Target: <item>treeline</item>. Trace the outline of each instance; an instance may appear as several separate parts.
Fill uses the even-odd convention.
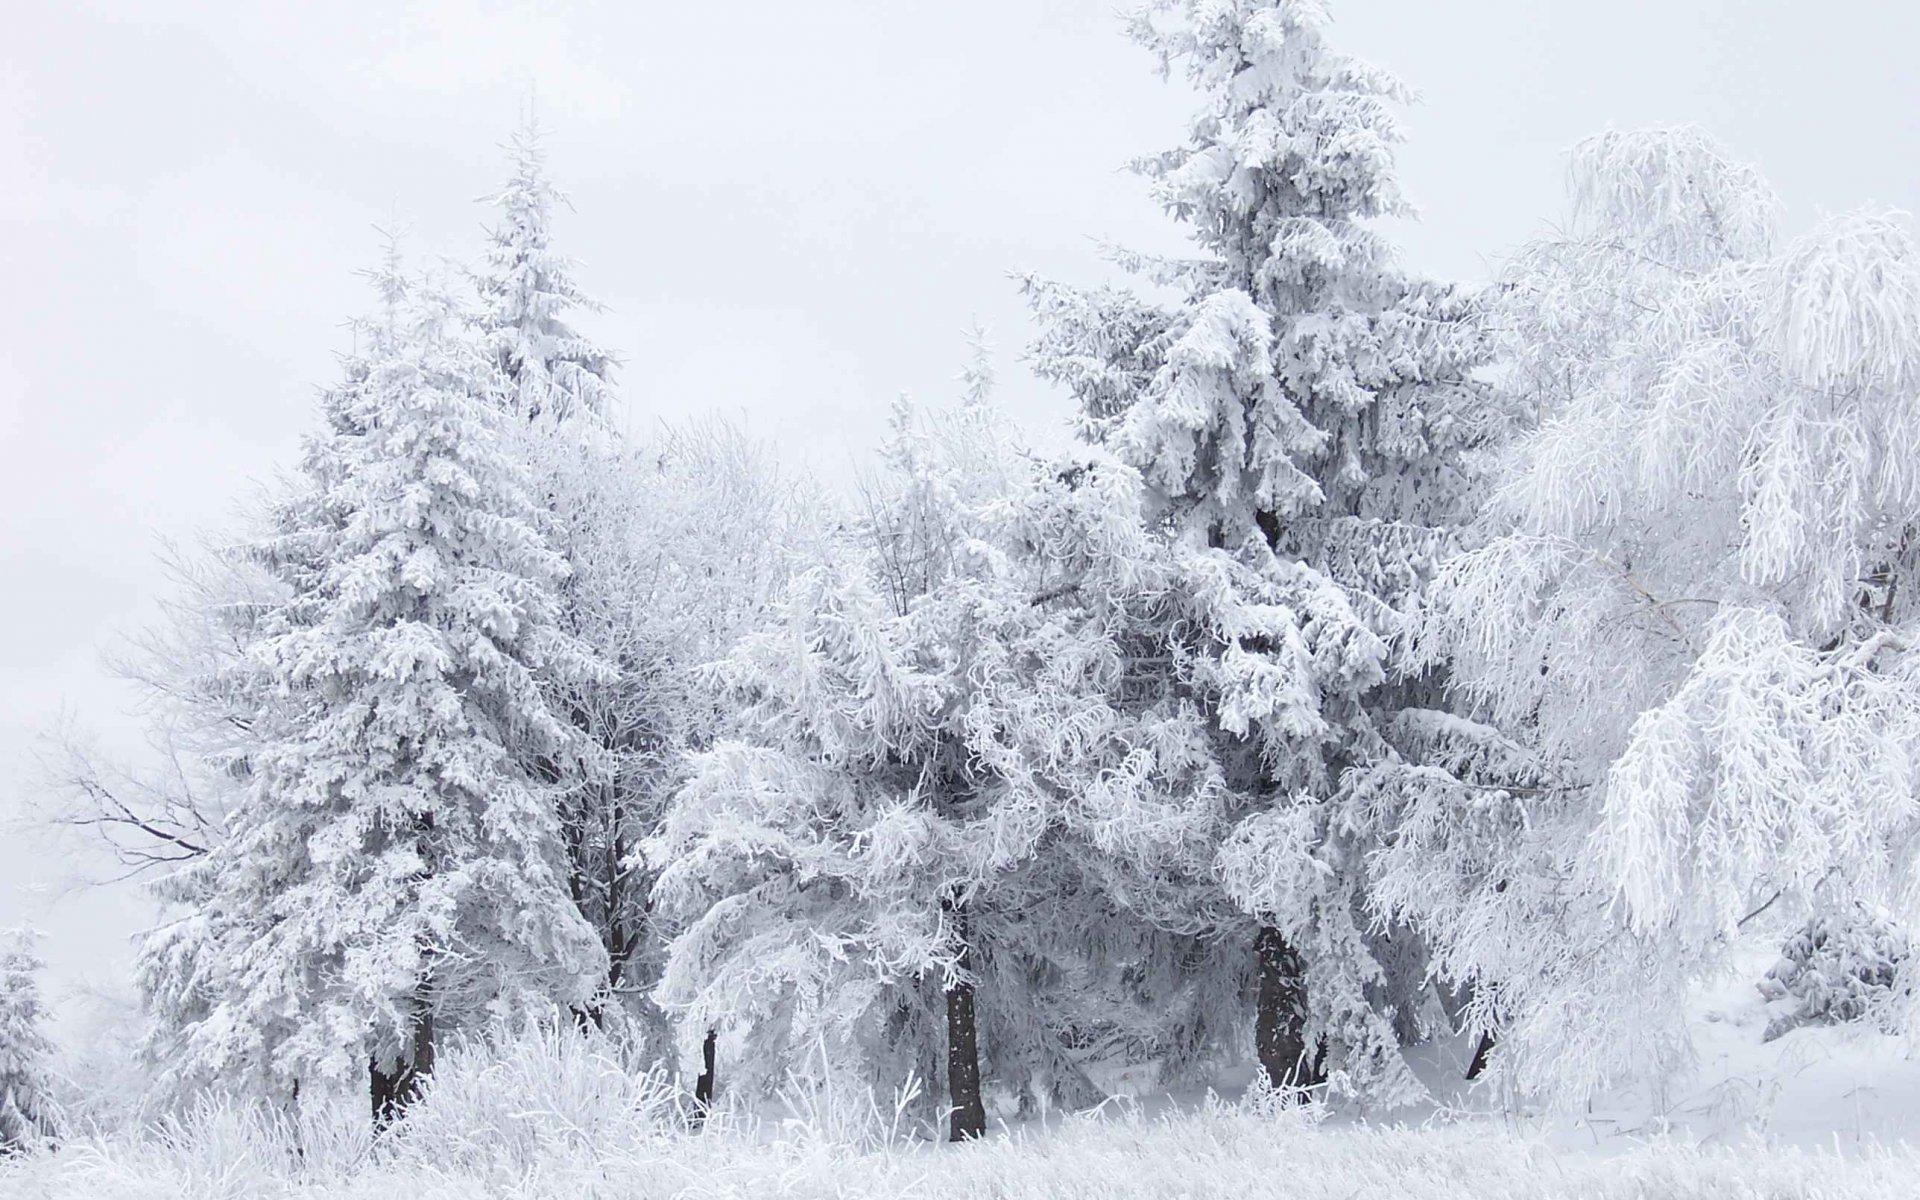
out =
[[[899,406],[879,471],[851,507],[777,475],[749,435],[709,426],[629,441],[612,428],[616,363],[574,326],[588,302],[549,237],[555,198],[535,139],[520,138],[484,258],[467,278],[424,279],[390,255],[296,474],[240,544],[182,559],[182,596],[130,669],[155,691],[176,770],[131,780],[76,756],[63,810],[160,874],[166,918],[140,947],[154,1072],[166,1089],[238,1088],[274,1099],[365,1086],[377,1121],[401,1111],[449,1035],[559,1015],[621,1036],[640,1060],[748,1095],[810,1070],[933,1082],[952,1138],[981,1134],[996,1097],[1025,1111],[1095,1102],[1123,1067],[1173,1086],[1250,1057],[1275,1097],[1388,1108],[1425,1096],[1404,1052],[1431,1039],[1463,1039],[1473,1071],[1529,1094],[1573,1100],[1685,1054],[1679,1001],[1747,935],[1883,926],[1912,901],[1920,706],[1911,573],[1920,492],[1920,264],[1903,220],[1874,210],[1831,219],[1784,245],[1766,184],[1691,130],[1603,135],[1576,148],[1572,213],[1482,289],[1424,280],[1400,266],[1377,221],[1408,211],[1394,179],[1396,80],[1327,46],[1319,5],[1302,0],[1159,0],[1133,20],[1133,36],[1204,98],[1183,144],[1138,164],[1153,195],[1192,237],[1190,258],[1114,255],[1139,286],[1087,288],[1030,277],[1031,367],[1079,402],[1078,447],[1054,458],[1023,449],[979,353],[950,406]],[[1904,965],[1852,1015],[1908,1024]]]

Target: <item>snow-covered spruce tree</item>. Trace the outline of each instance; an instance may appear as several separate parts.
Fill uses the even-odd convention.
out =
[[[265,620],[247,661],[279,698],[250,755],[250,785],[222,843],[172,886],[188,911],[146,946],[142,972],[163,1023],[170,1021],[175,1070],[196,1078],[232,1080],[283,1096],[297,1088],[341,1085],[370,1068],[375,1119],[389,1119],[430,1068],[435,1039],[448,1030],[583,1001],[605,970],[599,945],[568,899],[552,789],[527,771],[513,748],[543,738],[557,751],[575,735],[541,696],[537,672],[604,672],[558,625],[554,589],[567,568],[540,538],[524,472],[500,452],[489,363],[462,331],[452,296],[438,287],[387,288],[394,311],[359,377],[330,397],[327,430],[311,441],[305,467],[313,490],[287,510],[284,529],[258,549],[262,561],[285,578],[290,597]]]
[[[1404,614],[1453,523],[1469,511],[1476,456],[1505,433],[1506,411],[1468,379],[1482,352],[1471,295],[1405,275],[1370,219],[1406,211],[1393,176],[1395,81],[1325,44],[1321,6],[1302,0],[1160,0],[1135,17],[1135,37],[1198,86],[1206,100],[1185,146],[1137,164],[1167,209],[1190,228],[1199,257],[1165,262],[1122,253],[1118,262],[1176,295],[1170,303],[1116,289],[1080,290],[1031,279],[1027,288],[1042,329],[1033,349],[1038,370],[1075,391],[1087,434],[1139,470],[1151,495],[1148,517],[1203,574],[1224,578],[1206,559],[1231,559],[1255,591],[1219,601],[1281,628],[1257,634],[1230,620],[1183,649],[1213,660],[1206,696],[1231,797],[1216,828],[1218,881],[1245,916],[1216,933],[1246,939],[1258,961],[1255,1050],[1273,1087],[1292,1088],[1329,1076],[1335,1093],[1385,1104],[1420,1094],[1397,1049],[1415,1031],[1423,968],[1406,930],[1378,929],[1368,914],[1367,855],[1380,833],[1348,770],[1391,756],[1389,714],[1430,689],[1389,681]]]
[[[570,310],[598,311],[571,280],[571,263],[551,247],[552,210],[564,200],[548,178],[540,128],[530,116],[509,140],[510,181],[488,201],[500,211],[473,281],[478,300],[471,320],[492,365],[495,400],[513,420],[503,423],[506,451],[529,469],[542,533],[576,569],[559,586],[559,622],[598,653],[610,670],[600,678],[540,675],[549,704],[579,731],[562,760],[544,740],[515,749],[544,781],[559,788],[569,894],[608,952],[608,976],[585,1012],[604,1025],[635,953],[644,890],[619,865],[634,834],[631,823],[644,802],[634,793],[630,767],[638,755],[660,760],[665,752],[649,739],[654,707],[624,641],[636,632],[611,612],[627,599],[621,590],[635,581],[610,579],[632,560],[619,552],[636,514],[627,503],[635,489],[625,449],[605,420],[612,400],[612,358],[573,330],[565,320]]]
[[[727,701],[738,706],[732,736],[694,759],[693,772],[647,856],[660,872],[653,894],[658,911],[676,926],[659,997],[693,1035],[722,1028],[740,1048],[735,1076],[746,1089],[768,1088],[797,1068],[811,1041],[836,1069],[901,1080],[918,1067],[929,1081],[933,998],[919,982],[937,968],[959,989],[965,934],[956,928],[952,885],[942,879],[933,837],[960,819],[951,748],[942,756],[940,678],[930,663],[917,662],[902,606],[890,602],[865,540],[827,546],[818,565],[801,573],[767,618],[718,667]],[[955,1116],[955,1131],[973,1132],[971,1116]]]
[[[1382,865],[1390,903],[1426,923],[1452,975],[1475,982],[1473,1023],[1502,1030],[1495,1063],[1514,1086],[1574,1102],[1626,1077],[1657,1074],[1687,1050],[1679,1016],[1687,987],[1724,965],[1742,927],[1766,937],[1859,902],[1914,913],[1920,664],[1914,652],[1916,527],[1920,524],[1920,257],[1903,220],[1872,210],[1829,219],[1786,246],[1776,240],[1776,201],[1759,177],[1692,130],[1602,134],[1573,152],[1574,212],[1565,232],[1527,247],[1510,267],[1498,316],[1512,391],[1543,414],[1490,507],[1486,542],[1448,562],[1435,586],[1422,652],[1445,664],[1476,722],[1423,720],[1423,733],[1453,772],[1413,771],[1380,795],[1399,809],[1402,838]]]
[[[661,869],[654,902],[677,927],[660,995],[693,1032],[722,1028],[740,1047],[738,1077],[747,1088],[771,1086],[814,1049],[830,1069],[853,1070],[883,1085],[937,1077],[934,1030],[943,998],[949,1024],[946,1072],[955,1102],[951,1135],[974,1137],[984,1130],[973,1014],[971,894],[979,876],[1021,853],[978,846],[992,812],[956,724],[956,649],[924,615],[929,594],[947,578],[976,509],[1012,468],[1006,444],[974,408],[944,431],[942,464],[917,457],[925,443],[903,401],[890,451],[900,491],[877,492],[855,535],[825,548],[820,563],[799,575],[769,616],[718,668],[739,734],[696,757],[693,773],[648,856]],[[967,862],[966,849],[996,862]]]
[[[513,171],[506,187],[490,200],[499,211],[498,222],[489,233],[483,262],[475,278],[481,306],[476,318],[486,352],[497,372],[497,391],[502,405],[528,419],[608,418],[614,399],[611,381],[614,357],[575,330],[568,320],[569,311],[598,311],[598,305],[580,291],[572,276],[573,264],[550,246],[553,208],[566,201],[547,176],[541,128],[530,116],[507,144]]]
[[[397,238],[389,234],[381,267],[366,273],[380,300],[374,316],[352,322],[353,348],[342,357],[340,380],[322,392],[317,410],[323,428],[306,440],[299,470],[269,497],[257,527],[213,551],[161,628],[151,637],[142,676],[149,679],[162,729],[177,726],[199,735],[173,756],[180,768],[150,803],[89,760],[76,755],[71,775],[82,820],[96,811],[116,816],[137,835],[114,844],[129,845],[136,864],[169,867],[152,886],[168,917],[142,944],[135,971],[151,1018],[143,1050],[156,1067],[156,1098],[165,1103],[189,1102],[200,1088],[216,1081],[292,1099],[299,1087],[246,1059],[245,1043],[223,1050],[215,1042],[233,1033],[206,1024],[223,1001],[246,987],[239,948],[263,936],[263,911],[222,896],[230,868],[214,857],[232,832],[232,815],[249,802],[259,750],[298,725],[302,695],[280,686],[254,655],[257,645],[284,625],[284,613],[302,590],[319,587],[328,532],[345,519],[330,502],[342,475],[341,448],[365,433],[373,365],[398,353],[399,312],[407,287]]]
[[[22,929],[0,934],[0,1155],[19,1153],[39,1146],[54,1133],[49,1078],[53,1048],[44,1031],[45,1011],[40,997],[39,974],[43,965],[33,950],[32,935]]]

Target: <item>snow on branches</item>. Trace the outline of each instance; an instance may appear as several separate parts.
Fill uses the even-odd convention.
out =
[[[505,409],[529,420],[607,419],[613,400],[613,357],[573,328],[566,318],[569,310],[598,311],[600,306],[578,288],[573,278],[574,263],[552,248],[550,227],[554,208],[566,200],[548,178],[540,128],[531,118],[514,134],[508,146],[513,169],[509,182],[491,201],[500,213],[497,225],[490,231],[483,264],[475,277],[481,308],[475,319],[496,372],[495,391]]]
[[[256,554],[285,583],[287,598],[264,619],[242,665],[274,699],[249,755],[248,793],[219,845],[165,885],[188,909],[145,946],[142,971],[157,1009],[171,1017],[162,1031],[165,1055],[181,1079],[238,1078],[282,1095],[293,1084],[338,1084],[366,1070],[425,1069],[434,1032],[580,1000],[605,969],[599,946],[566,899],[551,787],[524,769],[523,746],[563,747],[574,735],[542,698],[538,672],[596,677],[608,669],[558,626],[555,589],[567,570],[538,532],[524,469],[500,453],[487,360],[465,336],[453,298],[433,286],[405,286],[390,274],[382,278],[392,313],[348,387],[328,397],[328,428],[309,444],[306,493],[291,502]]]
[[[34,952],[31,933],[22,929],[0,934],[0,1156],[36,1148],[54,1133],[53,1099],[50,1091],[52,1047],[45,1030],[46,1011],[42,1002],[38,976],[43,964]]]
[[[1407,276],[1372,221],[1407,211],[1394,176],[1395,106],[1405,95],[1393,78],[1329,47],[1320,6],[1295,0],[1161,0],[1136,15],[1133,33],[1169,70],[1181,69],[1203,96],[1185,145],[1136,164],[1167,211],[1186,226],[1200,257],[1178,263],[1114,256],[1176,299],[1162,303],[1114,289],[1083,291],[1036,279],[1026,283],[1041,329],[1034,347],[1037,372],[1074,390],[1085,430],[1139,472],[1148,488],[1147,520],[1166,531],[1193,589],[1223,621],[1190,626],[1184,645],[1229,798],[1214,829],[1217,878],[1244,915],[1215,934],[1290,943],[1259,961],[1290,976],[1262,981],[1261,1028],[1285,1030],[1262,1055],[1272,1084],[1311,1083],[1327,1067],[1337,1093],[1385,1105],[1421,1092],[1397,1056],[1421,992],[1416,941],[1380,926],[1368,912],[1367,853],[1375,810],[1359,803],[1349,773],[1394,753],[1380,726],[1400,704],[1394,649],[1408,634],[1402,619],[1448,542],[1447,529],[1472,513],[1486,456],[1513,424],[1509,408],[1471,378],[1485,351],[1472,293]]]
[[[1572,1096],[1671,1059],[1679,990],[1719,965],[1747,915],[1772,905],[1775,919],[1864,898],[1912,911],[1920,666],[1911,652],[1920,479],[1911,449],[1919,443],[1920,256],[1903,222],[1875,210],[1832,217],[1785,246],[1774,231],[1778,204],[1756,174],[1690,129],[1597,136],[1574,152],[1574,216],[1565,234],[1531,244],[1512,265],[1497,308],[1511,391],[1541,415],[1488,509],[1486,542],[1447,562],[1430,596],[1421,655],[1445,666],[1470,710],[1525,746],[1539,763],[1516,779],[1491,772],[1481,786],[1510,787],[1523,828],[1470,896],[1428,897],[1451,962],[1496,991],[1527,1081]],[[1441,780],[1429,795],[1458,805],[1461,793]],[[1545,952],[1545,938],[1562,938],[1580,957]],[[1577,998],[1609,995],[1605,1011]]]

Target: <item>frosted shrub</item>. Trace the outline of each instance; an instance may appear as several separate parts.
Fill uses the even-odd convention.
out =
[[[1896,994],[1903,968],[1912,955],[1911,939],[1905,927],[1881,913],[1859,908],[1816,916],[1784,943],[1780,960],[1766,973],[1758,988],[1771,1001],[1788,1003],[1770,1022],[1764,1034],[1769,1041],[1803,1025],[1851,1023],[1881,1011]]]
[[[582,1030],[562,1015],[553,1020],[514,1031],[496,1030],[485,1036],[458,1038],[440,1053],[423,1093],[394,1132],[392,1152],[397,1158],[449,1170],[466,1169],[479,1163],[523,1169],[543,1160],[590,1154],[597,1148],[655,1142],[684,1125],[681,1090],[658,1069],[633,1069],[621,1042],[596,1032]]]
[[[899,1147],[936,1132],[914,1115],[922,1110],[923,1082],[912,1074],[888,1096],[847,1072],[836,1070],[823,1045],[805,1073],[795,1072],[777,1094],[788,1115],[780,1123],[782,1138],[803,1144],[867,1152],[889,1147]]]
[[[1274,1085],[1263,1072],[1255,1072],[1236,1107],[1239,1113],[1263,1119],[1303,1121],[1310,1125],[1316,1124],[1328,1115],[1327,1107],[1308,1102],[1316,1095],[1315,1091]],[[1233,1106],[1226,1106],[1215,1097],[1210,1096],[1206,1112],[1236,1111]]]
[[[182,1132],[188,1141],[122,1138],[71,1145],[57,1155],[0,1161],[0,1195],[49,1200],[251,1200],[296,1196],[306,1200],[467,1200],[508,1196],[518,1200],[719,1200],[736,1197],[911,1197],[915,1200],[1054,1200],[1058,1197],[1331,1200],[1376,1197],[1434,1200],[1497,1196],[1506,1200],[1750,1200],[1755,1197],[1846,1197],[1864,1200],[1912,1196],[1917,1159],[1909,1148],[1872,1149],[1845,1156],[1753,1145],[1703,1148],[1668,1142],[1630,1143],[1604,1155],[1562,1150],[1487,1123],[1420,1129],[1321,1122],[1315,1105],[1263,1116],[1218,1101],[1200,1112],[1156,1118],[1137,1113],[1075,1117],[958,1147],[880,1146],[861,1153],[813,1144],[790,1130],[772,1138],[731,1130],[655,1143],[553,1146],[554,1154],[520,1166],[476,1159],[441,1163],[408,1156],[407,1122],[397,1127],[390,1152],[323,1168],[286,1155],[284,1145],[230,1111]]]
[[[10,1191],[12,1180],[0,1172],[0,1196],[28,1195],[77,1200],[219,1200],[286,1195],[296,1183],[325,1195],[365,1167],[372,1138],[360,1104],[326,1103],[303,1104],[298,1112],[211,1092],[171,1115],[109,1133],[83,1131],[53,1154],[27,1165],[27,1188]]]

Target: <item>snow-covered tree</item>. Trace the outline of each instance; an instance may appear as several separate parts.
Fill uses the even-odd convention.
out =
[[[43,965],[34,951],[31,934],[16,929],[0,936],[0,1155],[22,1152],[43,1143],[54,1131],[50,1078],[52,1047],[44,1029],[46,1015],[39,989],[39,973]]]
[[[687,755],[711,743],[724,717],[706,665],[726,654],[784,586],[790,566],[816,541],[803,488],[784,481],[761,449],[731,427],[711,424],[661,430],[647,443],[575,435],[572,424],[518,438],[547,494],[550,534],[575,565],[561,592],[561,624],[612,669],[604,676],[563,675],[548,679],[549,701],[581,732],[567,757],[546,761],[558,786],[571,894],[608,951],[604,993],[593,1010],[602,1022],[615,1010],[633,1016],[652,1054],[665,1058],[672,1049],[650,995],[657,981],[663,944],[651,911],[652,872],[635,851],[656,832],[668,799],[684,778]]]
[[[1769,1041],[1803,1025],[1843,1023],[1879,1017],[1891,1008],[1900,1017],[1904,990],[1912,987],[1912,941],[1907,929],[1879,913],[1858,905],[1851,910],[1823,911],[1785,940],[1779,959],[1760,981],[1759,990],[1776,1010],[1763,1035]]]
[[[560,624],[604,661],[609,672],[594,677],[542,674],[549,703],[580,733],[563,759],[532,746],[528,760],[558,788],[571,896],[607,950],[608,974],[589,1011],[602,1024],[617,1011],[640,1020],[635,1032],[660,1054],[668,1049],[659,1015],[647,999],[654,985],[661,945],[649,916],[650,875],[633,850],[656,829],[665,798],[683,775],[685,753],[709,740],[716,715],[713,695],[696,668],[722,655],[785,580],[786,562],[810,541],[790,486],[749,439],[719,423],[660,430],[635,445],[608,424],[614,360],[570,326],[572,312],[600,310],[572,281],[573,263],[552,248],[550,219],[563,198],[549,181],[538,127],[530,120],[510,142],[513,177],[493,202],[501,212],[475,280],[480,300],[475,322],[503,389],[502,407],[526,419],[507,431],[507,449],[531,470],[544,534],[574,567],[559,589]]]
[[[1120,683],[1115,639],[1079,616],[1076,579],[1087,561],[1112,569],[1128,556],[1086,553],[1089,528],[1108,528],[1147,546],[1134,490],[1073,483],[1013,447],[1003,417],[982,399],[986,374],[971,372],[968,404],[934,417],[902,406],[888,450],[889,473],[869,489],[867,509],[854,531],[797,578],[764,627],[751,632],[717,670],[739,718],[730,737],[700,755],[649,856],[662,867],[654,901],[677,924],[660,995],[692,1032],[720,1028],[745,1086],[774,1082],[820,1047],[880,1086],[945,1079],[955,1137],[976,1136],[984,1126],[983,1070],[1024,1100],[1094,1095],[1078,1059],[1112,1047],[1119,1010],[1089,998],[1142,958],[1086,854],[1060,842],[1073,804],[1119,806],[1129,789],[1124,777],[1075,795],[1062,782],[1110,742],[1116,712],[1105,700]],[[1102,963],[1092,947],[1117,947]]]
[[[775,1082],[816,1041],[837,1060],[898,1083],[916,1068],[930,1081],[937,1006],[944,991],[951,1033],[947,1067],[956,1099],[953,1135],[976,1136],[983,1128],[973,1022],[971,891],[980,873],[1019,858],[1018,828],[992,833],[992,806],[970,766],[956,702],[955,647],[924,619],[928,598],[966,551],[960,526],[1011,460],[976,408],[954,423],[938,448],[956,452],[937,466],[915,457],[926,445],[903,406],[892,449],[903,490],[876,498],[857,538],[827,547],[818,566],[799,575],[763,628],[752,631],[718,668],[741,735],[703,752],[648,857],[662,869],[654,900],[680,927],[670,952],[660,998],[685,1016],[687,1030],[723,1029],[742,1047],[740,1077],[750,1086]],[[939,470],[966,461],[969,474]]]
[[[1424,689],[1391,678],[1406,613],[1450,526],[1470,512],[1479,456],[1511,423],[1503,407],[1468,378],[1482,355],[1472,295],[1406,275],[1371,220],[1406,212],[1393,172],[1395,80],[1327,46],[1321,6],[1301,0],[1159,0],[1134,18],[1135,37],[1194,84],[1205,99],[1185,145],[1137,164],[1166,208],[1189,229],[1200,255],[1170,262],[1122,252],[1116,260],[1174,298],[1028,281],[1041,331],[1034,348],[1038,370],[1075,391],[1086,433],[1140,471],[1149,493],[1148,520],[1165,529],[1191,573],[1240,590],[1217,597],[1218,623],[1182,648],[1212,662],[1201,684],[1228,793],[1215,829],[1217,881],[1244,916],[1216,928],[1217,937],[1245,937],[1257,957],[1256,1051],[1272,1085],[1312,1084],[1328,1071],[1337,1092],[1386,1103],[1420,1093],[1398,1054],[1421,983],[1417,949],[1403,931],[1377,929],[1367,910],[1367,856],[1379,832],[1349,770],[1393,754],[1386,717]]]
[[[1920,687],[1913,577],[1920,519],[1920,257],[1904,220],[1874,210],[1833,217],[1782,245],[1775,199],[1758,176],[1694,131],[1602,134],[1575,149],[1573,215],[1564,232],[1526,247],[1511,267],[1498,314],[1510,390],[1542,414],[1490,507],[1485,542],[1446,563],[1420,652],[1445,665],[1476,722],[1419,718],[1439,770],[1413,770],[1379,793],[1401,816],[1386,902],[1424,919],[1453,974],[1475,984],[1474,1023],[1502,1031],[1496,1062],[1514,1084],[1574,1100],[1629,1074],[1657,1071],[1686,1050],[1678,1018],[1687,986],[1720,967],[1750,921],[1798,923],[1859,901],[1913,914]]]
[[[614,357],[571,326],[569,312],[597,312],[600,306],[580,290],[573,278],[574,263],[550,247],[553,210],[566,199],[548,179],[540,126],[530,117],[508,142],[512,173],[507,185],[490,201],[499,211],[498,222],[489,233],[483,261],[475,280],[481,302],[476,322],[497,374],[497,394],[505,407],[527,419],[608,418],[614,401],[611,379]]]
[[[571,280],[572,264],[550,246],[553,209],[564,200],[548,178],[540,128],[530,114],[508,143],[511,179],[489,202],[500,211],[474,280],[479,302],[472,320],[493,366],[498,402],[517,419],[508,426],[505,449],[530,471],[542,534],[575,568],[559,588],[559,623],[595,651],[609,669],[597,679],[543,673],[539,680],[549,702],[578,732],[563,760],[544,741],[517,748],[533,771],[558,789],[569,893],[586,921],[599,932],[608,960],[608,977],[586,1011],[604,1025],[642,943],[644,882],[622,865],[649,805],[633,764],[669,770],[674,751],[661,739],[666,707],[655,694],[659,664],[634,661],[634,640],[643,638],[644,580],[626,577],[639,564],[669,553],[656,546],[637,549],[630,536],[647,514],[635,504],[642,472],[606,419],[612,399],[612,358],[575,332],[565,320],[570,310],[599,311]]]
[[[515,750],[541,741],[560,754],[576,735],[549,707],[537,682],[542,672],[598,676],[606,670],[559,627],[555,591],[567,568],[540,537],[525,471],[501,452],[491,366],[465,333],[451,294],[435,286],[403,288],[390,271],[382,278],[390,309],[365,360],[326,400],[327,429],[308,443],[306,491],[288,504],[257,557],[286,586],[286,600],[264,616],[244,662],[273,696],[248,755],[248,786],[220,845],[166,885],[185,910],[144,948],[143,971],[176,1071],[187,1078],[225,1078],[272,1090],[341,1084],[370,1068],[377,1117],[405,1102],[444,1030],[582,1001],[605,972],[600,946],[568,900],[553,787],[528,772]]]

